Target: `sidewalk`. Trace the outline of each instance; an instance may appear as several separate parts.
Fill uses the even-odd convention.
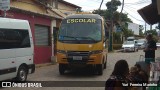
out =
[[[53,63],[51,62],[49,63],[37,64],[36,63],[35,67],[38,68],[46,66],[55,65],[58,63]]]

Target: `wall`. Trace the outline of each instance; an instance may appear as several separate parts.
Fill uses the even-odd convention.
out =
[[[32,0],[20,0],[18,1],[13,1],[11,2],[11,6],[17,7],[24,10],[32,11],[33,12],[46,13],[46,9],[41,6],[37,4]]]
[[[58,3],[58,9],[64,13],[76,13],[76,8],[69,5],[64,4],[62,3]]]
[[[139,35],[139,25],[134,23],[128,23],[128,29],[131,29],[134,33],[135,35]]]

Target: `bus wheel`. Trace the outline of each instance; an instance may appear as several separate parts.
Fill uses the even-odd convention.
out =
[[[24,66],[20,66],[22,67],[19,67],[16,79],[16,81],[20,81],[25,82],[27,78],[27,70]]]
[[[103,65],[101,64],[97,64],[96,67],[98,75],[102,75],[103,73]]]
[[[65,69],[65,65],[63,64],[59,64],[59,71],[60,75],[64,75]]]

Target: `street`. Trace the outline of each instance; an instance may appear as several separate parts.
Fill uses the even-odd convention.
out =
[[[43,67],[37,68],[34,74],[30,74],[27,79],[28,81],[106,81],[107,79],[110,75],[111,74],[115,64],[117,60],[123,59],[127,60],[128,63],[130,67],[134,66],[135,62],[139,60],[139,56],[142,55],[144,55],[144,52],[141,50],[137,51],[139,52],[113,52],[108,54],[108,58],[107,69],[105,69],[103,74],[102,76],[96,75],[92,75],[88,73],[88,71],[81,72],[84,70],[82,70],[74,72],[68,72],[64,75],[60,75],[58,69],[58,64],[54,65],[51,65]],[[42,88],[0,88],[3,90],[46,90],[44,89],[51,90],[104,90],[104,87],[44,87]],[[159,57],[160,57],[160,49],[156,50],[156,58]],[[63,86],[63,82],[62,82],[62,86]]]

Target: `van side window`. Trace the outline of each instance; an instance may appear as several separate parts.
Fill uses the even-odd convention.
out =
[[[28,30],[24,30],[10,29],[0,29],[0,49],[5,49],[18,48],[22,48],[31,47],[30,44],[30,42]]]

